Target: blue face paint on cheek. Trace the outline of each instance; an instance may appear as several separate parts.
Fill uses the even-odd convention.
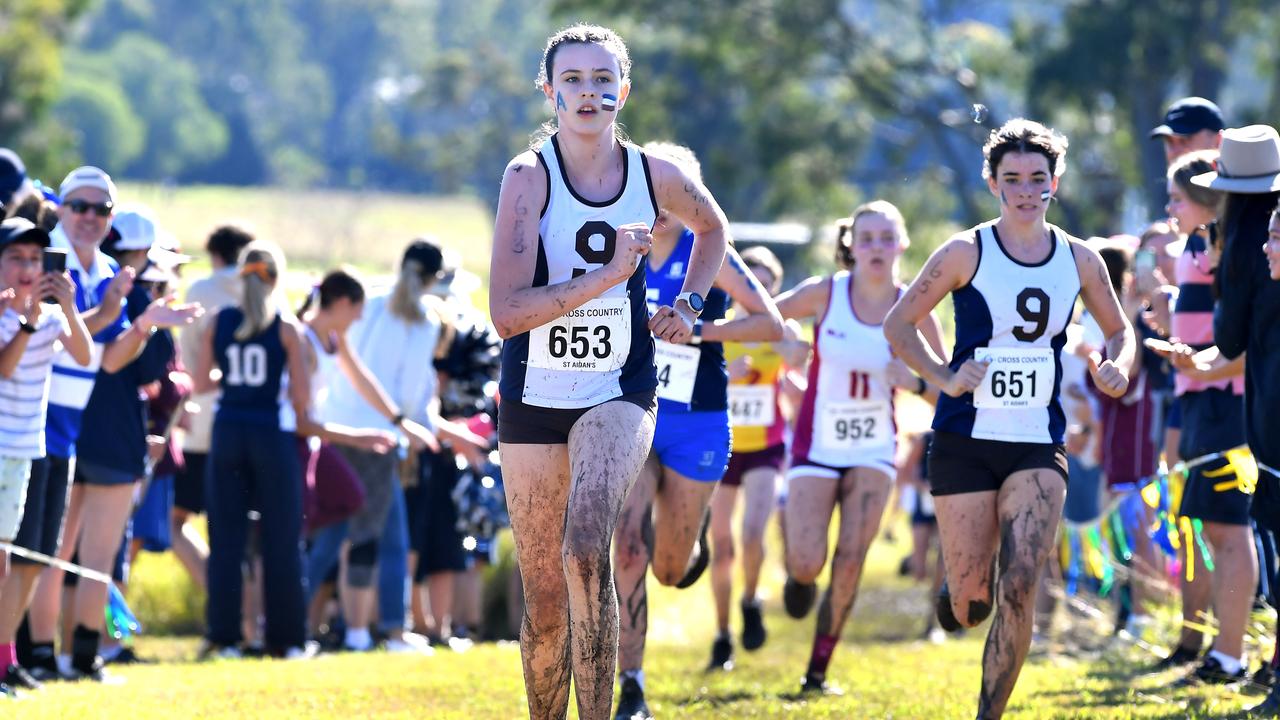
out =
[[[617,96],[607,93],[602,93],[601,109],[605,111],[615,111],[617,107]]]
[[[557,90],[556,103],[557,109],[567,112],[567,104],[566,104],[562,94]]]
[[[1003,188],[1001,188],[1000,193],[1000,197],[1002,206],[1008,206],[1009,204],[1005,192]]]
[[[1052,194],[1050,190],[1042,191],[1040,198],[1042,201],[1047,202],[1051,198]]]

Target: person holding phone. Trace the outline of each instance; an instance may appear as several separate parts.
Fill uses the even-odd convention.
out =
[[[44,428],[53,358],[63,348],[82,366],[89,366],[92,342],[75,305],[74,285],[65,270],[54,270],[66,254],[48,250],[49,235],[25,219],[13,218],[0,223],[0,281],[5,289],[0,295],[0,340],[5,343],[0,352],[0,541],[40,553],[48,549],[41,536],[43,486],[28,490],[32,463],[44,455]],[[8,553],[0,550],[0,687],[35,689],[40,683],[18,664],[14,642],[17,628],[30,602],[41,565],[19,563],[8,575]]]
[[[129,365],[142,351],[152,334],[160,328],[186,324],[201,313],[201,308],[158,301],[132,309],[133,320],[126,313],[126,301],[137,273],[130,267],[122,268],[100,249],[111,232],[118,194],[113,180],[102,169],[86,165],[70,172],[60,186],[59,224],[50,233],[51,247],[66,250],[67,269],[76,285],[76,305],[97,345],[89,368],[82,367],[64,351],[54,359],[47,419],[45,460],[33,463],[32,486],[43,485],[45,494],[41,525],[60,558],[67,561],[78,550],[81,564],[104,573],[111,570],[132,502],[133,476],[126,482],[94,482],[83,478],[72,487],[78,445],[95,438],[82,436],[81,429],[109,444],[115,428],[82,424],[96,381]],[[87,583],[77,594],[71,637],[63,637],[63,661],[54,653],[54,639],[62,604],[63,572],[53,567],[43,570],[29,614],[32,675],[38,679],[63,677],[64,671],[75,677],[103,680],[99,651],[106,587],[99,583]]]

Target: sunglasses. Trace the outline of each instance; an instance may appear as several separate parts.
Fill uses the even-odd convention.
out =
[[[83,214],[90,211],[94,212],[99,217],[107,217],[111,215],[114,206],[112,202],[92,203],[82,199],[71,199],[64,204],[75,214]]]

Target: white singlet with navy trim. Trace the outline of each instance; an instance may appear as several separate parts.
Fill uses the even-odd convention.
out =
[[[648,327],[643,257],[630,278],[561,317],[508,341],[504,346],[502,393],[533,406],[570,409],[591,407],[616,398],[657,387],[653,342]],[[608,264],[614,256],[617,227],[636,222],[652,228],[658,214],[646,156],[634,145],[623,143],[623,186],[613,199],[601,202],[587,200],[573,188],[565,174],[557,136],[550,137],[537,153],[547,177],[548,197],[540,218],[538,254],[533,287],[562,283]]]
[[[993,222],[975,228],[979,254],[978,268],[969,284],[954,291],[956,342],[950,367],[954,370],[970,358],[990,362],[984,381],[975,391],[957,398],[941,395],[936,412],[933,429],[988,440],[1050,444],[1062,444],[1066,421],[1059,399],[1062,370],[1060,355],[1081,285],[1069,235],[1049,225],[1052,242],[1049,254],[1039,263],[1025,263],[1008,256]]]
[[[830,296],[826,312],[815,327],[814,351],[809,371],[809,382],[801,405],[793,446],[793,467],[814,463],[832,468],[869,467],[892,472],[896,446],[893,392],[885,371],[893,356],[880,324],[865,323],[856,316],[852,300],[852,274],[840,271],[830,279]]]

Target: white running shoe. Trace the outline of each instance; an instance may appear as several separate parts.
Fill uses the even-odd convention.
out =
[[[432,656],[436,652],[427,639],[420,634],[405,632],[398,638],[388,639],[385,644],[385,650],[390,653],[401,654],[417,654],[425,656]]]

